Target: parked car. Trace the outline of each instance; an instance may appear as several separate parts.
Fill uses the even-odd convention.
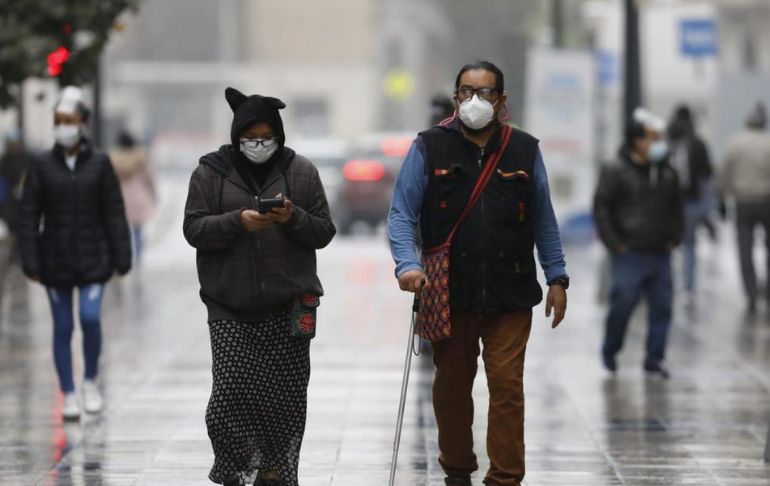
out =
[[[349,143],[341,139],[325,138],[294,139],[287,145],[300,154],[306,157],[316,166],[325,189],[327,198],[333,218],[337,210],[336,205],[343,180],[343,166],[348,159],[349,153]]]
[[[335,222],[340,233],[348,235],[356,222],[364,222],[375,228],[386,220],[390,205],[394,184],[402,163],[414,138],[414,134],[392,133],[369,134],[353,145],[352,156],[342,167],[342,181],[336,204]]]

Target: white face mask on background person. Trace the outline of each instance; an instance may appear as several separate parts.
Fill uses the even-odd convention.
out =
[[[81,135],[81,129],[80,125],[66,124],[62,123],[54,126],[54,137],[57,144],[68,149],[73,147],[80,141]]]
[[[461,103],[459,107],[459,116],[464,125],[473,130],[479,130],[488,126],[492,121],[494,117],[494,108],[493,104],[486,100],[480,98],[475,93],[472,98]]]
[[[241,139],[241,151],[247,159],[256,164],[261,164],[268,161],[278,149],[278,142],[274,139]]]
[[[657,140],[651,144],[649,149],[648,156],[650,160],[655,163],[659,163],[664,160],[668,152],[668,143],[664,140]]]

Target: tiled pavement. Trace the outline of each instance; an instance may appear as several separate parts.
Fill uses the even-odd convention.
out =
[[[678,311],[668,359],[674,377],[668,381],[646,380],[639,369],[644,323],[636,320],[615,379],[604,374],[597,361],[603,310],[596,300],[598,248],[570,249],[569,260],[573,281],[568,320],[553,332],[539,312],[528,350],[526,374],[528,486],[563,485],[770,485],[770,468],[761,460],[770,412],[770,325],[764,317],[750,321],[743,316],[732,249],[727,245],[703,248],[703,285],[698,313],[690,317]],[[108,407],[104,415],[73,424],[61,424],[50,347],[50,317],[40,288],[33,289],[33,321],[25,325],[0,325],[0,485],[204,485],[212,457],[203,420],[210,382],[210,355],[203,308],[197,297],[193,252],[183,245],[175,222],[151,250],[142,273],[111,288],[104,317],[103,381]],[[383,237],[371,238],[340,239],[320,255],[320,271],[328,293],[322,304],[319,336],[313,344],[309,419],[300,472],[302,486],[350,486],[387,484],[410,301],[395,288]],[[439,485],[443,477],[436,463],[436,434],[430,401],[431,367],[425,357],[415,358],[397,479],[400,485]],[[484,468],[485,384],[481,375],[477,384],[477,449]]]

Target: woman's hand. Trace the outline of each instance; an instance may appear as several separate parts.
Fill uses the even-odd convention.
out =
[[[246,209],[241,212],[241,222],[246,229],[251,232],[261,231],[270,227],[274,224],[275,217],[270,214],[262,214],[254,210]]]
[[[271,213],[267,215],[272,217],[274,221],[280,224],[286,224],[290,221],[294,211],[294,205],[290,200],[286,199],[285,204],[283,208],[273,208]]]

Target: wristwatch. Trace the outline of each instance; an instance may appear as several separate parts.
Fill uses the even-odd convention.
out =
[[[547,282],[548,287],[549,286],[556,285],[563,287],[565,290],[569,288],[570,280],[568,276],[564,275],[553,279]]]

